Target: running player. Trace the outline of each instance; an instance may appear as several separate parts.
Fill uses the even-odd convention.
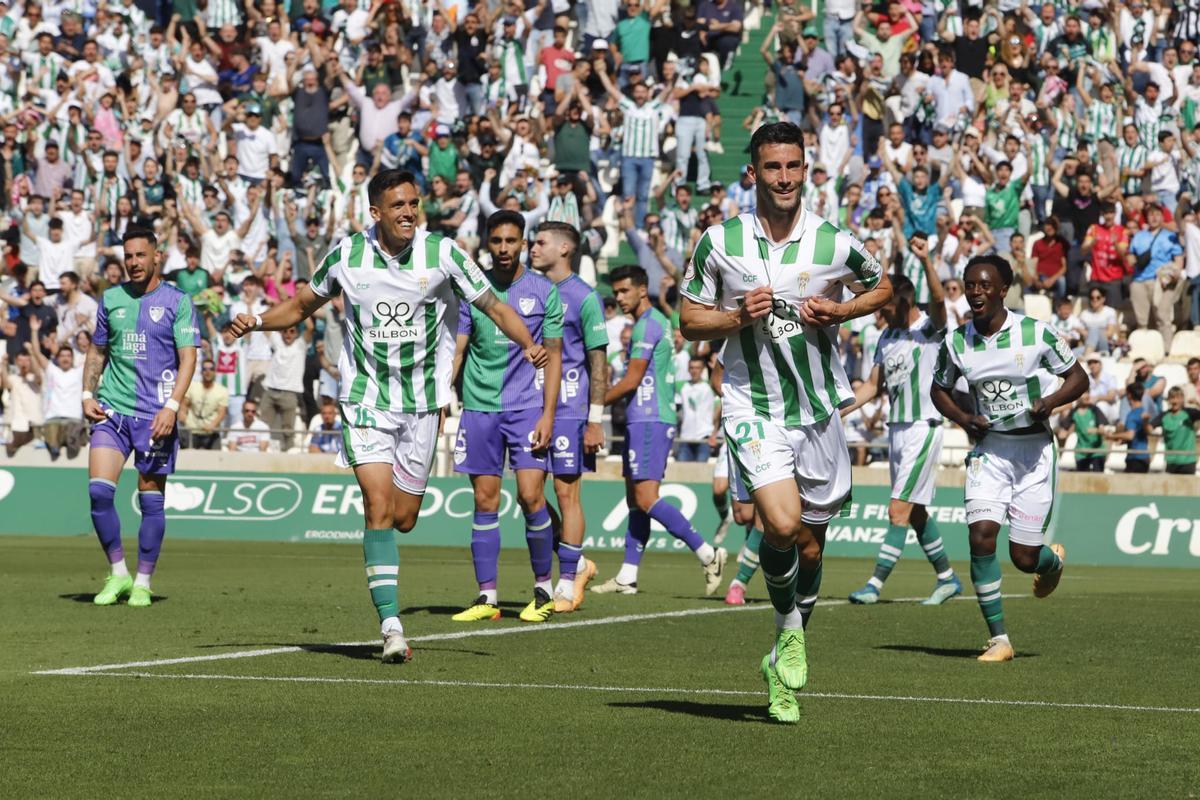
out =
[[[112,605],[127,596],[129,606],[146,607],[152,603],[151,581],[165,532],[164,490],[168,475],[173,474],[178,450],[177,413],[195,371],[200,335],[191,298],[163,279],[156,237],[150,230],[133,228],[123,235],[124,264],[131,280],[105,291],[98,308],[96,326],[84,366],[82,408],[84,416],[95,424],[91,434],[89,464],[89,497],[94,528],[110,562],[110,574],[93,602],[97,605]],[[138,475],[138,505],[142,516],[138,533],[139,553],[136,578],[130,576],[123,554],[120,519],[114,501],[118,478],[131,452]]]
[[[935,572],[937,583],[925,605],[939,605],[962,592],[962,586],[949,563],[937,526],[926,510],[935,494],[935,477],[941,449],[943,421],[929,397],[933,369],[945,334],[946,312],[942,287],[928,250],[927,238],[919,231],[912,236],[908,248],[913,257],[919,260],[929,297],[928,315],[918,307],[914,282],[902,275],[893,276],[893,297],[881,310],[888,323],[874,351],[874,364],[869,377],[856,392],[856,403],[841,410],[842,418],[887,390],[889,401],[888,432],[892,493],[889,508],[889,527],[877,557],[873,575],[864,587],[848,595],[853,604],[872,604],[878,602],[882,587],[903,551],[910,523]]]
[[[607,391],[604,403],[611,404],[628,396],[623,464],[629,513],[623,564],[615,577],[591,589],[599,593],[636,594],[639,567],[650,533],[651,520],[657,521],[673,536],[682,541],[695,553],[703,568],[706,595],[713,595],[719,587],[727,555],[723,548],[715,549],[702,538],[678,508],[658,496],[676,431],[675,388],[672,361],[673,350],[670,322],[649,302],[647,273],[639,266],[622,266],[611,273],[613,291],[620,309],[635,320],[631,341],[628,365],[624,377]]]
[[[571,263],[581,241],[575,226],[562,222],[544,222],[538,228],[531,252],[531,266],[553,282],[557,288],[563,312],[562,379],[555,419],[550,463],[561,521],[561,538],[556,544],[561,577],[554,593],[554,611],[560,613],[575,611],[582,603],[586,586],[596,575],[596,564],[583,556],[582,547],[585,531],[585,519],[580,498],[581,475],[595,470],[595,453],[605,444],[602,419],[606,389],[606,360],[608,337],[601,298],[595,290],[571,270]]]
[[[683,279],[682,333],[691,340],[724,340],[723,427],[745,500],[752,498],[766,531],[758,556],[776,614],[776,644],[760,665],[768,686],[770,715],[778,721],[797,722],[800,712],[793,693],[808,680],[804,628],[816,602],[821,578],[822,552],[828,522],[850,497],[852,466],[837,410],[854,399],[837,352],[837,326],[846,320],[873,313],[891,298],[890,282],[878,262],[850,235],[804,209],[801,202],[806,169],[802,131],[792,123],[782,122],[761,126],[751,139],[749,176],[756,181],[757,210],[709,228],[700,239]],[[851,300],[840,302],[846,288],[854,294]]]
[[[1010,661],[1015,655],[1004,624],[1001,596],[1001,568],[996,556],[997,540],[1002,524],[1009,522],[1009,554],[1014,565],[1023,572],[1034,573],[1033,594],[1044,598],[1056,589],[1062,575],[1065,550],[1060,544],[1045,545],[1044,534],[1050,522],[1058,469],[1057,446],[1046,422],[1055,408],[1071,404],[1088,389],[1088,378],[1067,344],[1046,323],[1008,311],[1002,303],[1014,277],[1010,264],[998,255],[972,257],[964,273],[965,295],[974,317],[944,339],[934,373],[931,399],[938,410],[970,435],[976,443],[967,458],[965,500],[971,556],[971,577],[990,636],[980,662]],[[975,407],[974,416],[960,408],[950,394],[960,375],[967,380]],[[1061,385],[1052,392],[1057,376],[1063,378]]]
[[[497,579],[500,545],[499,508],[505,457],[516,476],[518,502],[525,517],[527,543],[535,579],[533,598],[519,616],[526,622],[545,622],[554,612],[552,576],[554,534],[544,491],[561,377],[562,306],[556,286],[540,273],[528,270],[522,262],[525,239],[525,219],[516,211],[500,210],[487,219],[486,244],[493,266],[486,274],[494,292],[518,312],[532,339],[545,347],[549,357],[545,370],[533,367],[514,344],[481,311],[460,303],[454,375],[463,374],[463,410],[454,453],[455,471],[470,475],[475,501],[471,548],[479,595],[474,602],[451,619],[462,622],[500,619]]]
[[[517,313],[496,298],[479,268],[451,240],[416,227],[421,198],[413,174],[399,170],[383,170],[371,179],[368,189],[372,226],[342,239],[325,257],[308,285],[261,315],[239,314],[232,324],[238,337],[256,330],[282,330],[304,321],[339,292],[345,297],[345,333],[339,363],[343,448],[337,463],[353,468],[363,496],[365,513],[364,552],[368,586],[381,623],[384,662],[402,662],[412,657],[400,620],[397,592],[399,560],[393,528],[405,533],[415,527],[437,446],[441,410],[452,401],[451,372],[455,346],[452,326],[457,297],[472,303],[523,349],[524,358],[539,367],[548,362],[544,349],[533,341]]]
[[[755,510],[753,502],[740,500],[739,496],[745,496],[745,491],[732,490],[731,475],[737,476],[730,466],[731,456],[727,442],[716,458],[713,477],[714,498],[719,491],[722,497],[732,495],[731,520],[745,528],[745,541],[738,554],[738,570],[727,591],[724,602],[729,605],[745,605],[745,588],[759,568],[759,551],[763,535],[762,523]],[[710,382],[715,392],[721,396],[724,366],[721,353],[716,353],[710,369]]]

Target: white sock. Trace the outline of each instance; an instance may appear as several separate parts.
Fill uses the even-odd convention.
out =
[[[403,635],[403,628],[397,616],[392,616],[384,619],[381,623],[381,632],[385,637],[390,633],[398,633]]]
[[[564,598],[573,599],[574,591],[574,579],[560,578],[556,591],[557,594],[561,594]]]
[[[1002,642],[1011,646],[1011,643],[1007,634],[1002,634],[991,638],[998,642]]]
[[[730,589],[735,585],[739,586],[745,589],[745,584],[735,577],[730,584]]]
[[[141,587],[146,589],[150,589],[151,574],[138,572],[135,579],[134,584],[137,587]]]
[[[121,560],[110,563],[111,575],[121,577],[128,577],[130,573],[123,558]]]
[[[937,574],[936,578],[940,581],[947,581],[955,575],[953,568],[949,568],[945,571]]]
[[[548,597],[553,598],[553,585],[550,579],[535,582],[535,589],[541,589]]]
[[[485,598],[485,602],[492,605],[497,605],[498,601],[498,593],[496,589],[484,589],[479,592]]]
[[[868,585],[875,589],[877,593],[881,590],[883,586],[883,582],[876,577],[873,576],[868,579]]]
[[[699,560],[703,565],[707,565],[711,563],[715,557],[715,549],[709,544],[704,542],[698,549],[694,551]]]
[[[638,578],[638,565],[623,563],[615,578],[618,583],[629,585],[636,583]]]
[[[775,613],[776,630],[790,629],[793,630],[803,628],[803,617],[797,606],[786,614],[780,614],[777,610]]]

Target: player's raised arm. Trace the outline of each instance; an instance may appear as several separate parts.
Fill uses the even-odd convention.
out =
[[[241,337],[255,330],[272,331],[281,331],[293,326],[308,318],[331,298],[318,295],[309,284],[304,284],[294,296],[270,308],[263,315],[241,314],[231,321],[231,330],[235,336]]]
[[[525,358],[536,367],[543,368],[548,364],[548,356],[545,348],[535,343],[520,316],[508,305],[500,301],[490,289],[481,294],[473,301],[473,305],[490,318],[507,337],[521,347]]]

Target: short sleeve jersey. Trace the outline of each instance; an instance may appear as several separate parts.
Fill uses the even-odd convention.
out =
[[[728,311],[740,307],[748,291],[761,286],[772,286],[775,300],[772,313],[727,338],[723,384],[723,415],[727,418],[750,416],[778,420],[791,428],[823,421],[854,397],[837,349],[838,327],[814,327],[803,324],[797,311],[804,298],[821,296],[841,302],[845,287],[857,292],[875,288],[884,274],[880,264],[855,237],[808,211],[803,211],[785,242],[771,243],[755,215],[743,214],[705,231],[685,272],[682,294],[693,301]]]
[[[629,361],[637,359],[648,361],[647,367],[640,384],[629,398],[626,407],[626,419],[628,423],[657,422],[676,424],[678,420],[675,405],[675,377],[673,365],[673,341],[672,330],[669,320],[654,307],[650,307],[635,322],[630,342]]]
[[[459,303],[458,334],[469,337],[463,368],[463,408],[474,411],[496,412],[543,408],[544,371],[536,368],[526,360],[522,351],[486,314],[470,305],[464,300]],[[517,279],[506,287],[497,286],[493,271],[485,275],[496,295],[517,312],[535,342],[540,344],[546,339],[561,339],[563,335],[563,312],[556,285],[539,273],[525,269]]]
[[[99,306],[93,341],[95,345],[107,348],[108,357],[96,398],[101,404],[117,413],[141,419],[152,419],[172,395],[175,387],[179,364],[178,349],[186,347],[199,347],[200,333],[191,297],[164,280],[151,292],[136,296],[128,283],[109,288],[103,295]]]
[[[941,416],[934,407],[929,393],[939,352],[946,335],[946,328],[937,328],[927,314],[923,314],[913,325],[905,329],[886,328],[881,335],[874,356],[874,363],[879,366],[889,400],[889,423],[907,423],[923,420],[941,421]]]
[[[473,302],[490,289],[481,269],[451,240],[419,229],[410,245],[394,256],[387,256],[378,242],[376,225],[364,231],[345,237],[327,254],[313,276],[311,287],[319,297],[331,297],[341,291],[345,299],[344,336],[337,364],[341,377],[340,402],[384,411],[406,413],[432,412],[450,403],[455,342],[453,320],[458,299]],[[370,421],[370,414],[358,418]]]
[[[996,334],[988,338],[976,331],[972,321],[947,336],[941,347],[933,379],[942,388],[951,390],[961,375],[967,382],[978,414],[988,419],[994,432],[1003,432],[1027,428],[1037,424],[1029,414],[1033,403],[1055,388],[1056,376],[1062,376],[1076,364],[1076,359],[1068,344],[1043,322],[1009,311],[1005,322]]]
[[[563,317],[562,375],[556,419],[586,419],[589,405],[590,379],[588,352],[593,349],[607,350],[608,334],[603,312],[602,302],[597,291],[577,275],[573,274],[556,284],[561,304]]]

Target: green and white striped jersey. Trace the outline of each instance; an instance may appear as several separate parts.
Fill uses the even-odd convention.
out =
[[[875,288],[884,273],[879,262],[868,254],[857,239],[807,210],[802,210],[792,231],[783,243],[771,243],[755,214],[742,214],[705,231],[684,274],[683,295],[695,302],[725,310],[736,310],[751,289],[769,285],[774,291],[774,311],[726,339],[723,414],[727,418],[754,416],[781,421],[792,427],[815,424],[829,417],[854,397],[836,347],[838,329],[806,326],[800,319],[798,309],[804,298],[820,296],[841,302],[846,286],[856,293]]]
[[[921,420],[941,420],[941,415],[934,407],[929,393],[940,350],[946,336],[946,329],[936,327],[928,315],[922,314],[914,324],[905,329],[886,328],[881,335],[874,354],[874,363],[881,369],[881,377],[889,399],[888,423],[909,423]]]
[[[1067,111],[1060,107],[1053,110],[1053,115],[1056,126],[1054,142],[1056,150],[1060,148],[1069,151],[1074,151],[1078,146],[1079,141],[1078,132],[1078,120],[1075,114]]]
[[[1141,169],[1145,164],[1148,154],[1147,148],[1140,143],[1130,147],[1122,140],[1117,149],[1118,166],[1120,171]],[[1121,190],[1126,194],[1141,194],[1142,177],[1131,176],[1124,179]]]
[[[624,115],[623,130],[622,155],[628,158],[660,158],[660,135],[661,119],[660,114],[663,104],[657,100],[649,100],[639,107],[630,98],[622,97],[619,102],[619,106]]]
[[[924,262],[914,254],[906,246],[902,253],[900,267],[900,272],[911,281],[914,287],[916,304],[925,305],[930,302],[930,290]]]
[[[1029,166],[1029,184],[1035,186],[1050,186],[1051,171],[1049,164],[1049,145],[1044,135],[1040,132],[1031,134],[1026,140]]]
[[[450,403],[458,298],[473,302],[490,289],[480,269],[451,239],[419,229],[410,246],[392,258],[385,254],[378,243],[376,225],[364,231],[347,236],[331,249],[315,273],[310,286],[319,297],[330,297],[342,291],[345,301],[343,348],[338,363],[341,380],[340,401],[390,412],[413,413],[434,411]]]
[[[1087,107],[1085,114],[1086,118],[1086,133],[1092,143],[1107,139],[1114,143],[1117,139],[1117,114],[1116,105],[1112,103],[1106,103],[1095,98]]]
[[[1002,432],[1026,428],[1036,424],[1029,413],[1032,403],[1057,387],[1057,379],[1075,365],[1076,359],[1068,344],[1043,322],[1009,311],[1003,326],[993,337],[985,337],[976,332],[972,321],[945,336],[932,379],[941,387],[950,391],[960,376],[966,379],[976,406],[976,413],[987,418],[993,431]]]

